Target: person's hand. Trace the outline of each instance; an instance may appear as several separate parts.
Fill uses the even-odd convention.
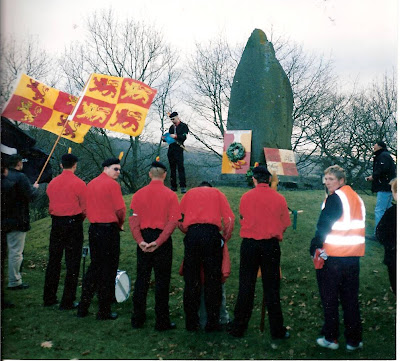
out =
[[[175,139],[178,137],[176,136],[178,135],[174,134],[169,135],[171,136],[171,138]]]
[[[148,244],[147,243],[146,252],[154,252],[159,247],[158,245],[155,241],[153,242],[152,242]]]
[[[373,179],[372,175],[370,176],[369,176],[365,178],[367,182],[368,181],[373,181]]]
[[[34,188],[38,189],[39,187],[38,181],[37,183],[36,181],[33,185]]]
[[[147,252],[146,249],[148,244],[146,242],[142,241],[139,245],[139,246],[143,252]]]

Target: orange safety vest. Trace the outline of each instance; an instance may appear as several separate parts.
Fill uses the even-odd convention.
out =
[[[343,209],[343,214],[333,225],[331,231],[327,236],[324,242],[324,248],[328,256],[339,257],[343,257],[364,256],[365,252],[365,207],[363,202],[356,192],[354,192],[350,186],[346,185],[335,191],[342,203]],[[323,209],[325,206],[325,201],[322,207]]]

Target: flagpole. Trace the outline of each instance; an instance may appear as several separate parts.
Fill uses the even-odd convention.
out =
[[[59,141],[65,129],[66,125],[68,121],[69,120],[65,120],[63,127],[57,139],[54,144],[52,149],[43,167],[35,183],[38,183],[49,161],[55,149],[55,148]]]

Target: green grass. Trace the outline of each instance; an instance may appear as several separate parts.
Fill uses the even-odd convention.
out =
[[[82,319],[75,317],[75,311],[60,311],[56,308],[45,308],[41,305],[45,270],[48,254],[48,243],[50,228],[50,219],[46,218],[34,223],[26,241],[23,279],[32,286],[27,290],[16,292],[6,291],[5,297],[16,304],[15,309],[6,309],[2,314],[2,358],[11,359],[212,359],[395,359],[395,323],[396,305],[395,298],[390,290],[386,267],[382,264],[383,248],[375,242],[367,241],[365,257],[361,259],[360,290],[360,303],[364,331],[363,335],[364,349],[351,353],[346,352],[342,326],[340,341],[340,349],[336,351],[322,349],[314,343],[322,324],[323,317],[313,264],[308,253],[309,243],[313,235],[324,195],[322,191],[283,191],[290,208],[305,211],[298,215],[297,229],[290,228],[286,231],[282,245],[282,255],[281,262],[283,277],[281,285],[281,298],[285,324],[290,328],[291,338],[281,343],[276,350],[272,349],[268,326],[263,334],[259,330],[262,295],[261,280],[257,282],[255,304],[248,331],[243,339],[236,339],[225,333],[189,333],[184,330],[184,314],[182,302],[184,283],[178,272],[183,255],[183,236],[178,230],[173,234],[174,250],[170,302],[171,319],[177,323],[178,329],[162,333],[154,331],[154,287],[150,288],[147,306],[147,319],[144,330],[133,330],[130,326],[132,296],[126,302],[112,306],[120,317],[115,321],[96,321],[97,301],[96,296],[92,304],[89,317]],[[238,216],[239,197],[248,189],[226,187],[221,189],[227,196],[237,218],[234,233],[229,245],[232,264],[232,273],[226,284],[227,304],[232,318],[237,295],[240,242]],[[120,269],[128,271],[133,284],[136,273],[136,247],[126,221],[125,230],[121,235]],[[367,210],[367,232],[372,233],[375,199],[371,196],[363,196]],[[43,341],[52,341],[52,348],[41,348]],[[131,196],[124,196],[129,208]],[[87,244],[87,221],[85,221],[85,236]],[[59,289],[59,299],[61,296],[62,282]]]

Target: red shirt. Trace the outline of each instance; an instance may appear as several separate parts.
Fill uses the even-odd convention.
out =
[[[135,224],[139,230],[147,228],[165,230],[156,241],[159,246],[167,240],[176,227],[181,216],[179,206],[178,197],[173,191],[166,187],[161,180],[152,180],[149,185],[146,186],[139,190],[133,195],[130,207],[133,212],[133,216],[136,220]],[[133,235],[138,244],[143,241],[142,236],[131,227]]]
[[[87,217],[91,223],[117,223],[122,226],[125,218],[126,208],[124,200],[122,196],[121,188],[119,184],[105,173],[102,173],[87,184]]]
[[[242,196],[239,209],[241,217],[240,221],[241,225],[240,236],[243,238],[252,238],[257,240],[275,238],[282,240],[284,231],[291,223],[286,201],[284,197],[264,183],[259,183],[255,188],[247,192]]]
[[[49,198],[49,213],[54,216],[74,216],[82,213],[86,215],[86,185],[84,181],[79,178],[70,170],[64,170],[60,175],[55,178],[49,183],[46,191]]]
[[[218,226],[221,231],[222,226],[221,217],[224,223],[223,232],[223,236],[226,242],[230,239],[234,224],[234,215],[231,209],[228,201],[226,197],[222,192],[215,188],[207,187],[197,187],[188,191],[183,197],[180,204],[181,213],[184,215],[183,224],[180,226],[181,230],[185,232],[190,225],[195,224],[212,224]]]

